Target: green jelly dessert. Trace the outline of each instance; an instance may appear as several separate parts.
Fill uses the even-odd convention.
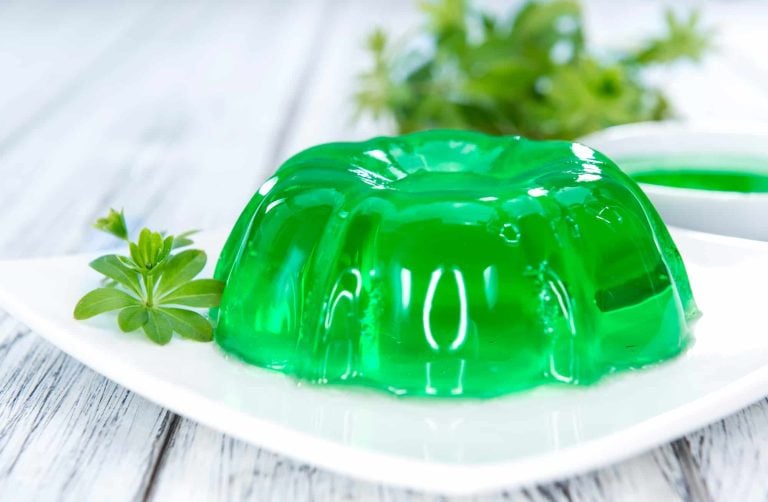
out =
[[[238,220],[222,252],[215,275],[226,283],[217,317],[215,340],[224,350],[248,362],[318,383],[350,383],[411,395],[489,397],[553,382],[588,385],[608,373],[657,363],[681,353],[691,341],[691,322],[698,314],[681,257],[660,218],[640,188],[603,155],[579,144],[560,141],[532,141],[519,137],[496,137],[461,131],[430,131],[353,143],[333,143],[310,148],[287,161],[260,188]]]

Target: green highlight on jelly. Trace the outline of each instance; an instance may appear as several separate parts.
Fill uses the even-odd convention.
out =
[[[319,384],[350,384],[381,389],[402,396],[491,397],[548,384],[592,384],[609,373],[651,365],[678,355],[692,342],[691,323],[699,315],[681,258],[665,226],[639,186],[603,155],[580,144],[560,141],[532,141],[519,137],[496,137],[461,131],[430,131],[353,143],[338,143],[315,146],[289,159],[258,190],[235,225],[219,259],[215,276],[225,282],[214,338],[225,351],[255,365],[280,371]]]

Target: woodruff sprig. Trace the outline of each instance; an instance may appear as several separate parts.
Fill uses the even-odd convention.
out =
[[[127,242],[130,256],[111,254],[100,257],[90,263],[90,267],[106,277],[104,286],[89,292],[75,306],[74,319],[84,320],[106,312],[118,311],[117,322],[122,332],[130,332],[140,329],[156,344],[165,344],[170,341],[174,332],[185,338],[200,341],[211,341],[213,332],[212,325],[206,317],[190,308],[210,308],[219,306],[224,283],[214,279],[195,279],[205,266],[207,259],[205,251],[196,249],[176,250],[194,244],[190,237],[194,231],[172,236],[154,232],[146,228],[142,229],[136,242],[130,240],[123,212],[111,209],[107,216],[96,221],[94,227]]]

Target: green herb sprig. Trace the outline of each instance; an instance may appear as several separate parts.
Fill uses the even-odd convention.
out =
[[[207,257],[204,251],[196,249],[177,250],[194,244],[190,237],[195,232],[187,232],[174,236],[154,232],[146,228],[142,229],[136,242],[130,240],[123,212],[111,209],[107,216],[96,221],[94,227],[127,242],[130,256],[111,254],[99,257],[90,263],[90,267],[104,276],[103,286],[86,294],[76,305],[74,311],[75,319],[82,320],[111,311],[118,311],[117,324],[124,333],[142,329],[148,338],[154,342],[163,345],[170,341],[174,332],[185,338],[198,341],[211,341],[214,329],[208,319],[191,308],[210,308],[219,306],[224,283],[214,279],[194,279],[205,267]]]
[[[529,0],[509,19],[473,8],[470,0],[434,0],[421,2],[427,21],[417,35],[392,43],[380,29],[370,35],[368,46],[373,58],[372,67],[361,75],[356,101],[360,113],[393,121],[400,133],[433,128],[457,128],[478,130],[493,134],[521,134],[529,137],[571,139],[613,125],[666,118],[672,113],[663,92],[642,79],[642,71],[652,66],[669,64],[683,60],[698,61],[711,46],[712,32],[701,28],[698,12],[679,17],[671,11],[666,12],[664,35],[646,41],[633,50],[603,54],[590,48],[585,37],[581,4],[575,0]]]

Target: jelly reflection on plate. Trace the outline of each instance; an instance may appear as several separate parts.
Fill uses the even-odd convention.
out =
[[[768,212],[768,125],[760,123],[700,124],[671,122],[619,126],[584,138],[584,142],[610,156],[626,172],[640,183],[667,224],[725,235],[764,240],[768,240],[768,220],[758,216]]]
[[[606,157],[582,145],[566,142],[540,142],[457,131],[434,131],[356,143],[337,143],[314,147],[291,158],[259,190],[240,217],[222,253],[215,275],[226,282],[215,337],[223,349],[253,364],[285,372],[318,383],[353,383],[407,395],[487,397],[548,383],[589,384],[614,371],[640,367],[673,357],[685,349],[691,339],[690,322],[698,314],[682,261],[667,230],[643,192]]]
[[[722,163],[728,166],[728,170],[705,170],[701,168],[707,163],[697,163],[693,160],[683,159],[666,158],[654,161],[652,166],[644,169],[630,161],[623,161],[622,164],[631,175],[634,180],[640,183],[677,188],[725,192],[748,193],[768,193],[768,176],[748,171],[739,171],[725,158]],[[766,159],[759,162],[768,162]]]

